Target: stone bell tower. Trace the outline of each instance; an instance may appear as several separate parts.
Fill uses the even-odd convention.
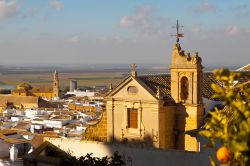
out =
[[[177,104],[178,108],[176,112],[176,125],[175,130],[177,131],[176,140],[176,148],[191,151],[199,151],[199,145],[195,137],[192,137],[185,132],[192,130],[199,128],[202,122],[203,118],[203,114],[204,106],[202,98],[202,85],[203,67],[201,63],[202,61],[197,52],[192,56],[181,49],[178,36],[179,35],[177,31],[177,41],[173,48],[172,53],[172,60],[170,68],[171,78],[171,95]],[[178,27],[178,21],[177,24]]]
[[[176,102],[176,103],[189,104],[201,104],[203,103],[202,98],[202,78],[203,74],[202,71],[203,67],[201,63],[201,58],[199,57],[197,52],[191,57],[189,53],[185,53],[181,48],[180,44],[178,43],[174,45],[172,55],[172,62],[170,67],[171,77],[171,95]]]
[[[55,69],[54,73],[53,86],[53,97],[54,99],[58,99],[59,97],[59,84],[58,73]]]

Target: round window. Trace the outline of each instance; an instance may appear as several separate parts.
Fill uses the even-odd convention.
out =
[[[130,86],[127,88],[127,92],[130,94],[135,94],[139,91],[138,90],[135,86]]]

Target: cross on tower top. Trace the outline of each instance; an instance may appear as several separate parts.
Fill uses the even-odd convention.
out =
[[[183,28],[183,26],[179,24],[178,20],[177,18],[176,26],[172,27],[175,28],[176,28],[176,35],[172,35],[172,36],[176,36],[176,42],[179,43],[179,39],[180,37],[184,37],[184,33],[181,33],[179,32],[180,28]]]
[[[136,64],[132,64],[131,66],[131,70],[134,71],[136,71],[137,65]]]
[[[135,77],[137,76],[137,70],[136,72],[137,65],[136,64],[132,64],[131,67],[131,75]]]

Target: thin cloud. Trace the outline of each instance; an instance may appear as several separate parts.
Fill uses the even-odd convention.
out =
[[[58,10],[58,11],[62,9],[63,7],[63,5],[61,1],[59,0],[51,0],[49,4],[50,6],[56,10]]]
[[[213,4],[206,2],[203,3],[197,6],[191,7],[190,10],[194,13],[200,14],[214,12],[216,11],[216,8]]]
[[[239,32],[239,28],[235,25],[227,27],[226,31],[225,32],[227,36],[233,36],[238,34]]]
[[[16,16],[19,12],[19,6],[17,1],[15,0],[0,0],[0,19],[4,19],[9,18]]]
[[[129,27],[138,26],[142,27],[141,26],[145,27],[149,26],[150,22],[150,21],[147,16],[152,12],[152,6],[146,5],[139,7],[134,14],[129,16],[125,16],[121,19],[120,24],[123,27]]]
[[[71,37],[68,41],[71,43],[79,43],[80,41],[80,37],[77,35],[75,35]]]
[[[230,25],[232,26],[228,26],[225,31],[226,36],[237,36],[235,35],[239,36],[243,36],[247,37],[248,36],[249,38],[249,34],[250,30],[246,28],[241,27],[234,25]]]
[[[152,6],[148,5],[144,5],[139,7],[130,15],[122,17],[120,21],[120,26],[123,28],[127,28],[132,30],[141,35],[145,37],[155,37],[162,36],[166,31],[166,27],[167,29],[168,25],[166,25],[169,21],[167,18],[161,17],[154,15],[153,8]]]

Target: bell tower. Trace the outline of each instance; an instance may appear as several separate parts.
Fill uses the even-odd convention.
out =
[[[201,104],[203,103],[202,98],[202,79],[203,73],[202,71],[203,67],[201,63],[201,58],[199,57],[197,51],[191,58],[190,53],[185,53],[181,48],[180,44],[176,43],[173,48],[172,57],[172,62],[170,67],[171,77],[171,95],[175,101],[176,103],[189,104]]]
[[[58,99],[59,97],[59,84],[58,73],[55,69],[54,73],[53,86],[53,97],[54,99]]]
[[[204,106],[202,98],[202,85],[203,67],[201,63],[202,61],[197,52],[192,55],[191,57],[190,53],[186,52],[182,50],[179,41],[179,37],[183,37],[183,34],[179,35],[179,25],[177,19],[177,39],[176,43],[173,47],[172,54],[172,60],[170,68],[171,78],[171,95],[177,104],[178,108],[176,112],[176,129],[177,133],[176,148],[191,151],[199,151],[199,145],[195,137],[191,137],[190,135],[186,134],[186,132],[192,130],[199,128],[202,123]]]

